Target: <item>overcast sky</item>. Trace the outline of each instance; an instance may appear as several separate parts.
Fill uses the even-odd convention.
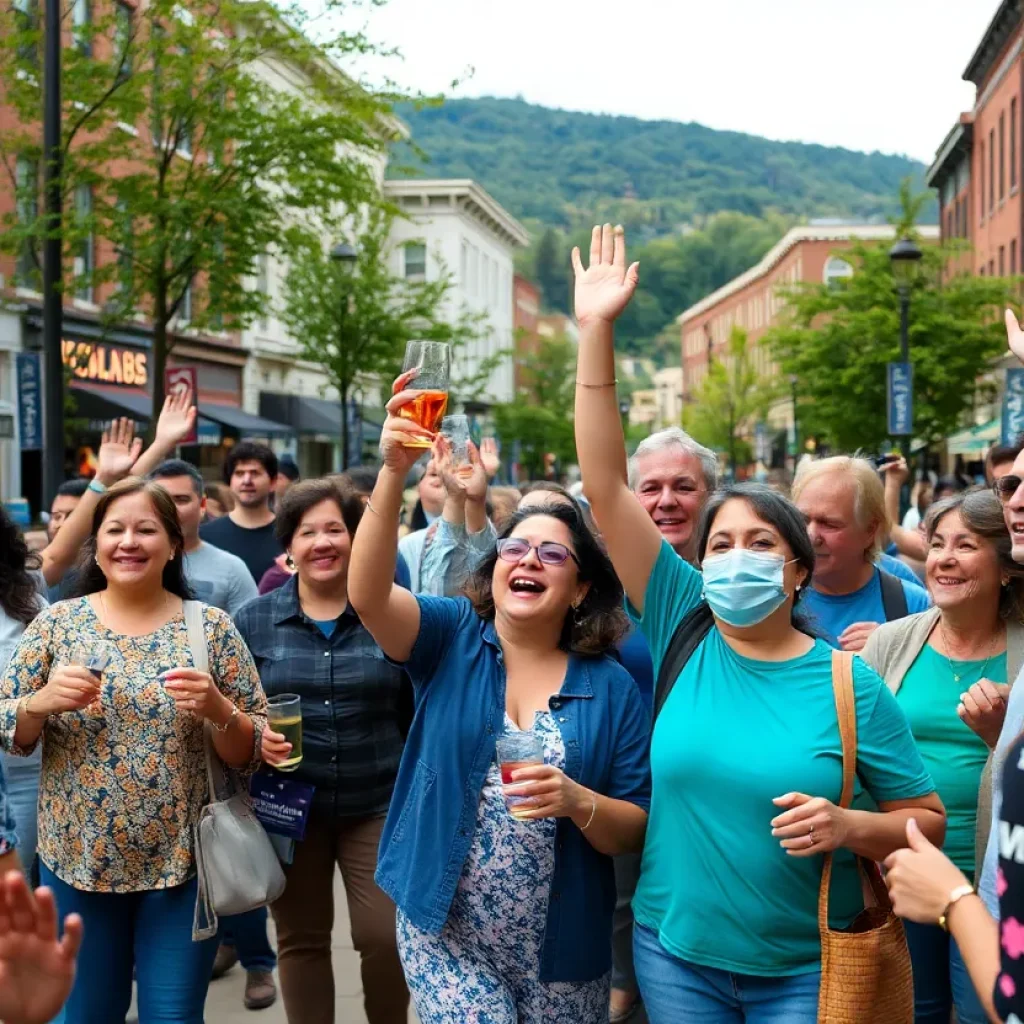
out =
[[[770,137],[908,154],[928,163],[960,111],[972,107],[975,88],[960,77],[997,7],[996,0],[592,0],[392,0],[368,17],[371,37],[402,49],[405,60],[387,64],[390,74],[406,87],[458,96],[521,96],[529,101],[562,108],[696,122]],[[452,92],[449,84],[472,68],[475,72]],[[364,70],[377,77],[381,67],[369,63]]]

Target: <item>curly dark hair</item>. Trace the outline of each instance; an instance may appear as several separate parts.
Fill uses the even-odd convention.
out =
[[[520,524],[529,519],[542,516],[558,520],[567,526],[571,534],[573,551],[579,563],[579,579],[590,584],[588,592],[576,611],[566,614],[559,645],[562,650],[585,655],[601,655],[613,648],[629,629],[629,622],[624,610],[624,591],[610,560],[574,502],[572,505],[560,503],[523,509],[512,516],[500,533],[500,539],[508,538]],[[472,602],[477,613],[486,620],[493,620],[495,616],[492,582],[498,556],[496,548],[470,577],[464,587],[464,593]]]
[[[73,597],[83,597],[107,589],[107,580],[96,560],[97,535],[111,507],[118,499],[138,493],[145,493],[149,498],[175,552],[175,556],[165,566],[162,576],[162,585],[165,590],[185,600],[193,599],[194,595],[186,579],[184,567],[184,539],[175,503],[167,491],[159,482],[135,477],[128,477],[111,487],[100,499],[94,511],[91,535],[84,546],[78,564]]]
[[[29,549],[21,530],[11,517],[6,507],[0,505],[0,606],[9,617],[28,625],[41,609],[37,582],[31,571],[41,567],[41,557]]]

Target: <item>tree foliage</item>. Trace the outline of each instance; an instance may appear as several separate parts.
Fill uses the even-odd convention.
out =
[[[107,299],[105,318],[111,322],[141,311],[153,324],[153,410],[163,402],[163,366],[177,339],[190,333],[239,329],[265,312],[267,296],[245,285],[265,252],[284,250],[298,225],[330,229],[348,211],[373,200],[376,190],[368,159],[390,140],[390,97],[370,94],[337,71],[336,63],[371,46],[362,36],[345,34],[309,41],[301,3],[286,7],[232,0],[183,5],[178,0],[150,0],[144,5],[96,4],[91,22],[75,29],[75,45],[64,49],[61,189],[65,207],[66,287],[86,296]],[[16,111],[16,123],[0,132],[0,166],[18,189],[19,211],[4,218],[0,246],[22,256],[23,276],[36,277],[31,267],[46,229],[38,199],[41,140],[40,26],[36,16],[6,6],[0,12],[0,92]],[[89,238],[109,240],[115,260],[75,260]]]
[[[392,273],[394,245],[390,240],[394,214],[381,207],[370,208],[354,242],[358,257],[347,266],[331,259],[318,234],[307,234],[293,244],[294,256],[285,284],[282,319],[300,345],[301,357],[320,366],[340,395],[342,410],[347,410],[356,386],[375,387],[382,381],[389,383],[398,374],[406,345],[413,340],[446,342],[454,347],[453,400],[477,399],[494,366],[488,362],[474,375],[458,375],[459,351],[480,332],[480,316],[465,310],[452,316],[445,310],[453,280],[446,270],[433,279],[410,280]],[[350,449],[347,434],[348,416],[342,415],[342,468],[346,468]]]
[[[839,254],[854,267],[854,276],[829,285],[801,285],[789,291],[786,322],[770,331],[761,343],[770,344],[786,375],[797,375],[801,433],[828,443],[840,450],[877,449],[887,441],[886,396],[886,364],[900,359],[899,328],[899,298],[894,285],[887,244],[853,246]],[[914,372],[914,434],[932,444],[959,428],[976,397],[975,382],[1007,348],[1000,312],[1011,299],[1011,282],[952,271],[965,255],[963,245],[922,245],[921,272],[911,289],[909,313],[909,350]],[[897,222],[898,229],[912,231],[913,208],[908,208]]]
[[[735,326],[729,337],[724,360],[715,360],[684,410],[683,427],[696,439],[708,447],[727,453],[732,470],[751,461],[751,450],[747,439],[756,421],[764,416],[779,393],[777,384],[760,376],[751,357],[747,333]]]

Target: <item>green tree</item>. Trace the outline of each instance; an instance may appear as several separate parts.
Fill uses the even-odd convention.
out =
[[[121,4],[95,4],[93,21],[75,30],[76,46],[64,48],[61,188],[67,213],[63,233],[66,287],[86,297],[107,297],[105,316],[110,323],[140,311],[153,323],[152,381],[154,416],[162,404],[166,359],[182,332],[237,330],[265,312],[267,296],[244,285],[268,250],[285,253],[297,225],[330,230],[347,211],[374,200],[376,189],[368,160],[355,155],[379,152],[393,134],[389,97],[368,93],[336,70],[349,56],[373,48],[361,35],[319,36],[316,45],[305,35],[302,4],[281,7],[238,0],[182,5],[179,0],[152,0],[136,8]],[[35,277],[40,241],[47,230],[37,201],[41,148],[40,28],[37,17],[7,5],[0,12],[0,89],[17,115],[14,124],[0,131],[0,162],[18,189],[18,211],[3,218],[0,247],[19,256],[21,277]],[[91,238],[110,240],[117,258],[102,265],[89,252]],[[299,82],[294,88],[279,85],[291,75]]]
[[[302,358],[321,366],[340,397],[342,412],[342,468],[348,468],[349,444],[347,411],[355,386],[389,383],[398,372],[407,342],[414,340],[447,342],[455,348],[454,361],[458,365],[459,348],[477,336],[482,328],[479,315],[466,311],[449,318],[445,310],[453,279],[443,267],[440,277],[416,281],[392,274],[394,244],[390,240],[394,215],[385,209],[372,207],[355,242],[357,257],[348,267],[330,259],[318,234],[307,234],[292,241],[293,260],[286,280],[282,319],[299,343]],[[474,375],[459,378],[455,370],[452,394],[464,400],[478,397],[493,368],[493,361],[485,361]]]
[[[541,292],[545,308],[566,312],[570,293],[570,268],[567,250],[560,233],[549,227],[540,237],[534,257],[534,275]]]
[[[770,345],[785,374],[798,377],[801,434],[816,437],[844,451],[881,448],[887,440],[886,364],[899,359],[899,305],[886,244],[856,245],[837,254],[854,266],[854,275],[831,285],[805,285],[789,290],[786,322],[770,331],[762,342]],[[909,336],[910,359],[914,370],[914,435],[928,443],[935,443],[960,427],[977,394],[975,383],[1007,348],[1000,312],[1012,299],[1011,281],[952,271],[961,263],[966,250],[961,242],[941,246],[922,243],[921,268],[910,295]],[[904,213],[895,223],[900,234],[912,233],[916,199],[907,188],[902,195]]]
[[[777,387],[759,374],[750,356],[747,333],[735,326],[730,335],[724,360],[714,362],[694,394],[692,403],[684,407],[683,427],[701,443],[716,450],[726,452],[732,469],[751,461],[751,449],[744,437],[748,436],[756,420],[762,418],[779,394]]]

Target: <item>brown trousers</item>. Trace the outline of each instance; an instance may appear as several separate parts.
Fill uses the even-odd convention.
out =
[[[353,945],[360,957],[366,1016],[370,1024],[407,1024],[409,997],[397,949],[394,903],[373,881],[384,817],[349,820],[334,820],[314,815],[310,816],[304,841],[296,842],[293,864],[284,866],[288,882],[284,894],[271,907],[277,929],[280,983],[289,1024],[335,1024],[335,986],[332,962],[332,932],[334,921],[333,885],[335,864],[340,869],[346,892],[351,924]]]

